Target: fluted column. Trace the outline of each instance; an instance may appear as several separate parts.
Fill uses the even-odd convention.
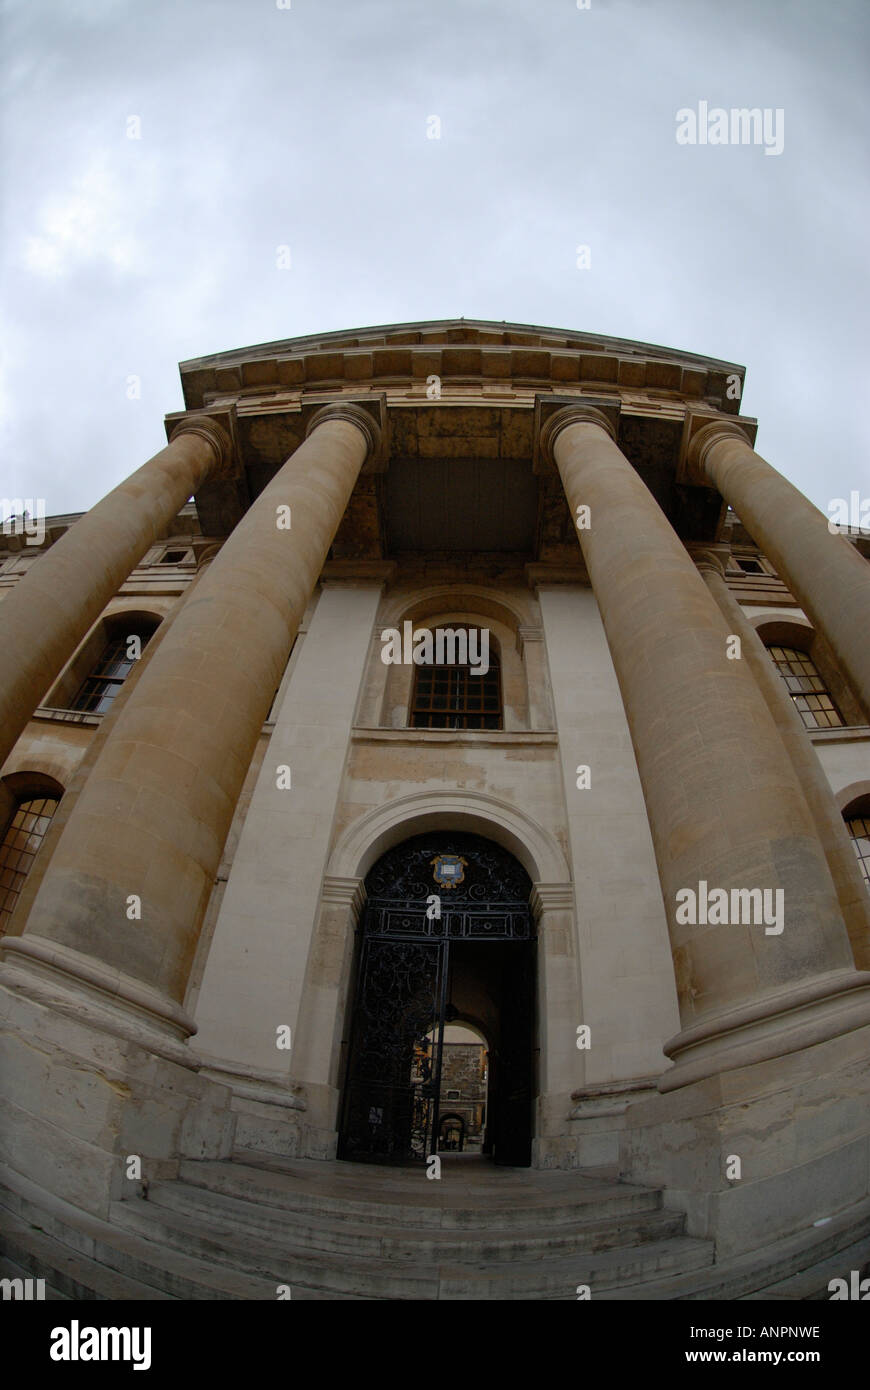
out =
[[[729,1067],[780,1055],[870,1021],[870,976],[857,973],[831,876],[804,798],[766,704],[745,662],[728,658],[728,628],[688,555],[643,482],[616,446],[607,417],[586,407],[567,407],[548,420],[542,442],[556,461],[573,515],[588,524],[577,531],[600,610],[626,710],[646,802],[671,937],[682,1029],[664,1048],[677,1064],[659,1083],[666,1090]],[[784,890],[785,925],[781,935],[767,934],[761,924],[695,925],[679,921],[680,889],[700,894],[702,881],[711,888]]]
[[[816,627],[824,633],[843,671],[870,719],[870,563],[841,535],[830,533],[827,518],[798,490],[752,449],[741,427],[735,422],[719,419],[701,428],[690,442],[687,458],[689,476],[712,484],[736,512],[762,551],[769,557]]]
[[[225,430],[208,416],[195,416],[179,422],[169,443],[76,522],[24,575],[0,606],[0,649],[4,657],[0,674],[0,766],[4,762],[32,714],[85,634],[149,547],[162,535],[181,507],[215,469],[229,467],[233,447]]]
[[[139,1008],[161,1016],[178,1032],[193,1031],[179,1010],[200,927],[244,777],[302,617],[364,461],[377,440],[377,425],[363,409],[349,405],[325,408],[314,417],[308,436],[252,505],[190,595],[123,708],[59,840],[22,936],[3,944],[20,970],[22,959],[81,978],[103,991],[131,999]]]

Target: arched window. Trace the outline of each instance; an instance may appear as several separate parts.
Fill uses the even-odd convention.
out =
[[[860,798],[845,808],[843,815],[845,824],[851,838],[858,862],[869,891],[870,889],[870,794]]]
[[[104,713],[109,709],[124,681],[155,630],[156,625],[139,619],[134,622],[123,623],[115,626],[115,631],[103,649],[98,660],[80,687],[71,704],[72,709],[94,713]]]
[[[767,648],[782,677],[806,728],[812,729],[844,726],[844,720],[826,687],[825,683],[815,664],[807,652],[791,646],[771,645]]]
[[[501,671],[497,644],[487,635],[484,645],[481,629],[457,624],[457,628],[435,629],[432,662],[416,665],[409,720],[410,727],[437,729],[501,729],[503,721]],[[440,632],[462,634],[462,640],[445,638],[439,647],[438,636]],[[488,669],[484,674],[480,654],[488,649]]]
[[[60,796],[45,794],[19,802],[0,845],[0,935],[4,934],[19,894],[57,806]]]

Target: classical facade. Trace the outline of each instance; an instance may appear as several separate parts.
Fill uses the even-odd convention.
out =
[[[44,1276],[58,1292],[91,1297],[254,1297],[519,1298],[739,1296],[810,1297],[870,1254],[870,537],[827,519],[754,449],[756,422],[740,413],[743,368],[685,352],[568,331],[460,320],[328,333],[182,363],[185,410],[166,417],[168,445],[88,513],[7,527],[1,539],[0,1002],[3,1032],[0,1243],[5,1269]]]

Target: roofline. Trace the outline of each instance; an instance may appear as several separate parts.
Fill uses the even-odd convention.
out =
[[[320,344],[333,344],[362,335],[379,333],[417,331],[463,327],[493,331],[536,333],[563,336],[579,346],[596,346],[605,350],[648,356],[679,363],[703,365],[707,370],[731,371],[745,376],[745,366],[728,361],[646,342],[555,327],[512,322],[462,318],[449,318],[363,326],[310,334],[232,349],[224,352],[184,360],[178,363],[180,372],[231,364],[246,360],[272,356],[279,352],[287,354]]]

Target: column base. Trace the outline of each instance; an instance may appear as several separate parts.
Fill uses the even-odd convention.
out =
[[[717,1262],[802,1232],[812,1233],[813,1226],[866,1201],[870,1188],[870,1025],[782,1056],[723,1072],[628,1106],[620,1142],[619,1177],[628,1182],[665,1188],[667,1206],[686,1211],[689,1234],[715,1240]],[[740,1177],[726,1177],[738,1158]]]
[[[234,1072],[215,1063],[206,1063],[203,1070],[209,1077],[230,1088],[232,1096],[231,1108],[236,1119],[235,1142],[236,1149],[289,1157],[334,1157],[334,1152],[324,1154],[318,1146],[316,1152],[309,1152],[306,1146],[306,1136],[309,1126],[305,1123],[307,1106],[300,1086],[277,1077],[264,1074]]]
[[[91,1022],[96,1028],[136,1044],[179,1065],[197,1070],[201,1060],[185,1043],[196,1031],[196,1024],[178,1004],[138,980],[59,943],[29,934],[0,940],[0,984],[13,991],[20,991],[61,1014]]]
[[[787,988],[750,1005],[713,1018],[678,1034],[664,1045],[663,1051],[676,1064],[659,1078],[659,1091],[668,1092],[721,1072],[786,1055],[870,1024],[870,973],[847,969],[816,978],[808,984]]]
[[[74,984],[67,981],[58,1008],[26,992],[14,971],[6,984],[4,969],[0,985],[0,1161],[52,1194],[91,1214],[108,1220],[110,1203],[146,1181],[176,1176],[182,1158],[220,1159],[232,1153],[234,1122],[228,1089],[198,1075],[190,1064],[183,1065],[114,1030],[93,1023],[94,1002],[84,990],[77,1015],[73,1010]],[[45,994],[60,986],[46,984]]]
[[[599,1083],[584,1087],[572,1093],[571,1099],[573,1103],[569,1118],[569,1134],[563,1143],[562,1162],[548,1166],[579,1168],[614,1168],[618,1165],[620,1136],[625,1126],[625,1118],[629,1105],[655,1092],[657,1081],[651,1077]]]

